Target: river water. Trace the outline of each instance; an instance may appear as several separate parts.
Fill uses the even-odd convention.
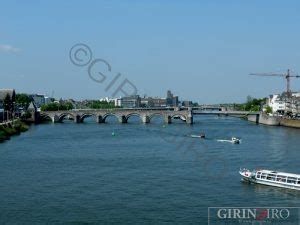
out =
[[[194,125],[187,125],[178,121],[168,125],[163,125],[161,118],[156,118],[149,124],[140,124],[138,118],[131,117],[128,124],[118,124],[114,118],[109,118],[108,124],[95,124],[90,117],[82,124],[75,124],[71,121],[66,121],[62,124],[46,124],[31,126],[30,130],[0,145],[0,224],[207,224],[208,207],[257,207],[300,206],[300,193],[264,186],[242,183],[238,172],[240,167],[273,169],[287,172],[300,173],[299,161],[300,157],[300,130],[289,128],[256,125],[237,118],[206,116],[196,116]],[[220,139],[228,139],[232,136],[242,137],[242,143],[238,145],[216,141]],[[198,134],[204,131],[208,139],[204,140],[190,137],[191,134]]]

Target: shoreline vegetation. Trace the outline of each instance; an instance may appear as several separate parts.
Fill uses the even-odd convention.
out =
[[[60,103],[54,102],[52,102],[41,106],[41,111],[53,111],[66,110],[70,110],[74,109],[74,105],[70,102]],[[117,106],[115,106],[113,102],[109,102],[97,100],[90,100],[84,107],[84,108],[93,109],[106,109],[121,108]]]
[[[4,124],[0,125],[0,143],[4,142],[5,140],[9,140],[11,136],[18,135],[23,132],[27,131],[29,128],[29,126],[25,123],[19,120],[17,120],[12,123]]]

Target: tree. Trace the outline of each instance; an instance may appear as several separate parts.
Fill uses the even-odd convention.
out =
[[[253,99],[249,94],[247,97],[247,103],[254,101],[253,100]]]
[[[6,95],[3,102],[5,112],[6,111],[12,112],[13,110],[13,102],[9,94],[6,94]]]
[[[58,103],[51,103],[47,104],[41,106],[41,111],[58,111],[59,109],[60,104]]]
[[[24,113],[21,117],[22,119],[26,119],[31,118],[32,115],[31,112],[28,111]]]
[[[26,94],[20,93],[22,94],[16,94],[16,98],[15,102],[19,105],[25,108],[27,108],[31,102],[32,101],[30,97]]]
[[[41,111],[52,111],[65,110],[69,110],[73,109],[73,104],[71,102],[67,102],[65,103],[52,103],[46,104],[41,106]]]
[[[266,113],[268,114],[272,114],[273,112],[273,110],[271,106],[267,106],[265,110]]]
[[[114,102],[101,101],[97,100],[94,100],[88,103],[88,107],[94,109],[109,108],[116,108],[114,104]]]

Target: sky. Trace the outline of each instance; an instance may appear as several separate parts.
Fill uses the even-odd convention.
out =
[[[52,98],[94,99],[122,95],[122,89],[126,94],[137,93],[141,95],[165,97],[169,89],[182,100],[192,100],[202,104],[217,103],[244,102],[248,95],[255,97],[263,97],[284,91],[286,87],[286,81],[280,77],[269,77],[249,76],[249,73],[275,72],[284,73],[289,67],[295,74],[300,74],[300,2],[296,0],[278,1],[280,0],[226,1],[194,0],[181,1],[151,0],[69,1],[32,1],[12,1],[1,1],[0,26],[0,88],[15,88],[17,92],[46,94]],[[300,79],[292,79],[292,91],[300,91]],[[85,50],[78,43],[84,44]]]

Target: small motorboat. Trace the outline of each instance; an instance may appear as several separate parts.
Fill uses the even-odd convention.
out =
[[[235,144],[240,144],[241,142],[241,140],[239,138],[233,137],[229,140],[216,140],[219,142],[227,142]]]
[[[237,137],[232,137],[231,140],[232,143],[236,144],[240,144],[240,139],[236,138]]]
[[[191,135],[191,137],[196,138],[203,138],[204,139],[205,138],[205,134],[203,133],[199,134],[201,135]]]

